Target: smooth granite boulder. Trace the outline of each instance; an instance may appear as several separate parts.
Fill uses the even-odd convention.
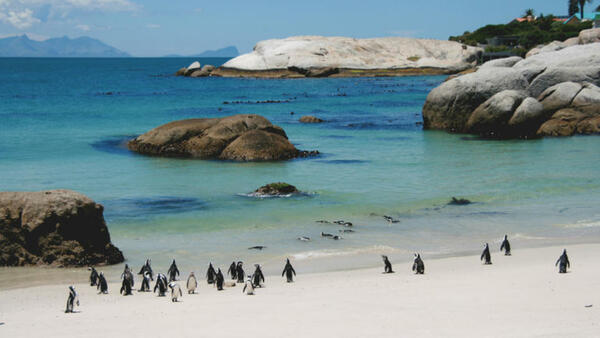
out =
[[[536,129],[543,122],[543,105],[533,97],[526,97],[517,108],[508,122],[509,127],[515,128],[516,133],[520,135],[526,135],[532,131],[538,130]]]
[[[285,132],[282,128],[272,124],[264,117],[252,114],[241,114],[220,118],[190,119],[171,122],[153,129],[146,133],[128,142],[128,148],[133,151],[148,155],[174,157],[187,157],[203,159],[215,159],[241,161],[260,161],[285,160],[310,154],[296,149],[289,141]]]
[[[187,67],[184,75],[186,76],[190,76],[193,72],[200,70],[201,70],[201,64],[197,61],[195,61]]]
[[[547,69],[533,80],[528,90],[531,96],[536,97],[540,95],[545,90],[557,84],[565,82],[583,82],[600,83],[600,66],[596,67],[552,67]]]
[[[523,58],[518,56],[511,56],[513,57],[502,58],[488,61],[484,63],[480,66],[480,69],[484,68],[495,67],[511,67],[513,66],[518,62],[524,59]]]
[[[586,114],[591,115],[600,115],[600,88],[590,83],[585,83],[582,88],[580,92],[576,95],[571,104],[571,106]]]
[[[578,40],[579,44],[588,44],[600,42],[600,28],[594,28],[590,29],[582,30],[579,34]]]
[[[543,106],[544,115],[548,117],[555,113],[558,110],[569,107],[576,96],[583,88],[581,84],[572,82],[562,82],[547,89],[539,96],[538,100]]]
[[[585,114],[570,108],[562,109],[553,114],[551,118],[542,124],[537,132],[538,136],[571,136],[576,132],[578,123],[587,117]]]
[[[34,192],[0,192],[0,266],[49,265],[65,267],[110,264],[115,264],[125,261],[122,252],[111,243],[109,232],[103,216],[103,206],[81,194],[70,190],[53,190]]]
[[[515,110],[527,96],[526,91],[506,90],[498,93],[493,96],[474,110],[469,119],[466,126],[467,132],[477,134],[488,137],[501,137],[508,132],[507,127],[508,122],[511,118]]]
[[[577,132],[581,134],[600,134],[600,116],[596,116],[594,117],[588,118],[583,120],[578,123],[577,128]]]

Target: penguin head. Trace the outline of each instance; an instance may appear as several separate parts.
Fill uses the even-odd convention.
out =
[[[74,288],[75,287],[71,285],[70,287],[69,285],[69,290],[73,292],[75,292]]]
[[[175,287],[176,283],[174,282],[172,282],[167,285],[172,289]]]
[[[221,273],[221,269],[219,267],[218,269],[218,273]]]
[[[195,276],[193,270],[191,273],[190,271],[190,276]]]
[[[563,254],[567,255],[565,254],[567,254],[567,250],[565,248],[563,251]]]
[[[103,276],[103,272],[100,272],[99,275],[102,276]]]
[[[286,258],[286,263],[290,263],[290,262],[289,258]]]
[[[255,268],[259,269],[260,267],[260,265],[258,264],[254,264]]]
[[[504,239],[506,240],[507,239],[507,235],[505,233]]]

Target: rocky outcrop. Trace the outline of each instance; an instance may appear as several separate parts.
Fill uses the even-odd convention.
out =
[[[323,120],[314,116],[309,115],[305,115],[305,116],[300,117],[299,122],[304,123],[320,123],[324,122]]]
[[[198,77],[204,77],[208,76],[217,68],[211,65],[206,65],[202,66],[197,60],[187,67],[184,67],[178,70],[175,74],[177,76]]]
[[[436,74],[449,74],[459,72],[472,67],[476,64],[482,49],[450,41],[391,37],[387,38],[357,39],[341,37],[298,36],[284,39],[275,39],[258,42],[251,53],[241,55],[229,61],[214,72],[215,76],[293,77],[360,76],[376,76],[431,73]]]
[[[54,190],[37,192],[0,192],[0,266],[51,265],[64,267],[109,264],[123,263],[124,257],[120,250],[111,243],[109,232],[103,217],[103,207],[82,194],[67,190]]]
[[[318,152],[299,151],[290,143],[284,130],[270,122],[262,116],[251,114],[241,114],[220,118],[189,119],[171,122],[156,128],[128,142],[128,148],[133,151],[148,155],[174,157],[186,157],[204,159],[214,159],[238,161],[265,161],[286,160],[298,157],[304,157],[318,154]]]
[[[523,60],[523,58],[518,56],[511,56],[513,57],[502,58],[488,61],[481,65],[480,68],[497,67],[511,67],[515,65],[517,63]]]
[[[292,185],[282,182],[276,182],[278,183],[273,183],[265,185],[254,191],[253,195],[266,196],[286,196],[292,194],[296,194],[300,193],[296,187]]]
[[[424,127],[428,129],[441,129],[453,132],[470,133],[488,137],[511,138],[515,137],[556,136],[571,135],[584,130],[593,132],[594,128],[583,128],[591,124],[587,120],[600,114],[600,68],[600,43],[567,47],[553,52],[541,53],[516,62],[516,57],[482,66],[476,72],[451,79],[443,83],[429,93],[423,108]],[[558,111],[566,108],[573,109],[583,114],[561,114],[554,116]],[[577,127],[582,122],[582,128]]]

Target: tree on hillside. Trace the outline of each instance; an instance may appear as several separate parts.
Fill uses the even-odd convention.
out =
[[[580,11],[581,19],[583,19],[584,13],[584,7],[586,3],[590,3],[594,0],[578,0],[578,3]]]
[[[568,5],[568,15],[571,16],[578,13],[579,11],[579,9],[578,0],[569,0]]]
[[[526,9],[524,13],[523,18],[527,18],[528,16],[532,16],[533,18],[534,14],[534,10],[531,8],[527,9]]]

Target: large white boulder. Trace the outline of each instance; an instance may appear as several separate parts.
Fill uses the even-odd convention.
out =
[[[302,69],[334,67],[352,69],[365,69],[439,68],[454,72],[461,71],[474,66],[482,49],[465,45],[451,41],[394,37],[365,39],[358,39],[343,37],[297,36],[283,39],[274,39],[258,42],[251,53],[241,55],[225,63],[222,67],[253,71],[286,69],[293,67]]]

